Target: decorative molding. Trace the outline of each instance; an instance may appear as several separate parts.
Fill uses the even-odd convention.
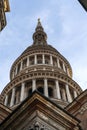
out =
[[[87,102],[80,108],[79,113],[82,114],[87,110]]]

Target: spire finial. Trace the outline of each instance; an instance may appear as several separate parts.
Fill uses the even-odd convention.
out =
[[[40,22],[40,18],[38,18],[38,22]]]
[[[38,27],[40,27],[38,26],[42,27],[40,20],[40,18],[38,18],[37,28]]]

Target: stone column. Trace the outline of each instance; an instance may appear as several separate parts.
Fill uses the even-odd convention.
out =
[[[70,78],[70,73],[68,67],[67,69],[67,73]]]
[[[14,105],[15,97],[15,86],[12,90],[12,94],[10,106],[13,106]]]
[[[52,55],[50,55],[50,64],[53,65],[53,62]]]
[[[36,66],[37,62],[37,55],[35,55],[34,59],[34,63]]]
[[[56,86],[56,91],[58,100],[59,99],[61,99],[60,90],[59,83],[57,79],[55,82]]]
[[[4,103],[5,106],[7,106],[8,100],[8,95],[6,95]]]
[[[21,90],[20,101],[23,101],[25,98],[25,84],[24,81],[21,85]]]
[[[69,87],[66,83],[66,93],[68,101],[68,102],[72,102],[72,98],[70,92]]]
[[[77,93],[74,89],[74,98],[78,97],[77,96]]]
[[[27,68],[29,65],[29,57],[27,57]]]
[[[21,61],[20,70],[21,72],[23,65],[23,61]]]
[[[65,73],[66,71],[65,64],[63,62],[63,69]]]
[[[18,65],[16,65],[16,70],[15,75],[17,75],[18,69]]]
[[[45,57],[43,53],[42,58],[42,63],[45,64]]]
[[[59,59],[57,57],[57,63],[59,69],[60,67]]]
[[[63,88],[62,91],[62,97],[64,101],[67,101],[66,94],[65,90]]]
[[[47,98],[48,96],[48,86],[47,79],[44,79],[44,94]]]
[[[13,70],[12,75],[12,80],[15,76],[15,72]]]
[[[33,79],[32,82],[32,92],[36,90],[36,79]]]

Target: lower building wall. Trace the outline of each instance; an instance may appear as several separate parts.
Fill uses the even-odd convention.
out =
[[[79,112],[79,113],[76,117],[80,120],[81,120],[80,126],[81,126],[83,130],[87,130],[87,106],[85,107],[84,105]]]

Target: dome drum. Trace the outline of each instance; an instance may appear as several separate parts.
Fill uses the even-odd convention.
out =
[[[66,77],[64,81],[63,75],[58,76],[59,77],[58,79],[56,74],[58,73],[54,74],[53,76],[53,73],[41,72],[43,73],[38,72],[36,73],[32,75],[32,72],[30,75],[30,79],[27,74],[24,78],[24,76],[19,76],[19,78],[18,80],[18,76],[16,80],[16,81],[11,82],[9,85],[14,84],[9,89],[8,91],[6,90],[7,91],[3,90],[7,93],[2,92],[4,93],[5,100],[4,98],[3,101],[8,107],[12,107],[13,108],[16,104],[16,106],[18,105],[35,90],[37,90],[41,93],[53,100],[57,103],[61,103],[60,105],[64,103],[62,102],[66,102],[63,104],[67,104],[66,105],[70,102],[80,93],[81,93],[81,91],[80,89],[78,94],[78,88],[77,84],[75,84],[77,87],[74,86],[74,82],[73,84],[69,82],[69,83],[67,82],[71,79],[66,80]],[[16,96],[17,95],[17,97],[15,97],[15,99],[12,100],[12,96],[13,97],[12,94]],[[8,86],[4,89],[6,89],[10,86]],[[21,79],[20,83],[19,80],[20,79]],[[54,76],[56,75],[56,77]]]

